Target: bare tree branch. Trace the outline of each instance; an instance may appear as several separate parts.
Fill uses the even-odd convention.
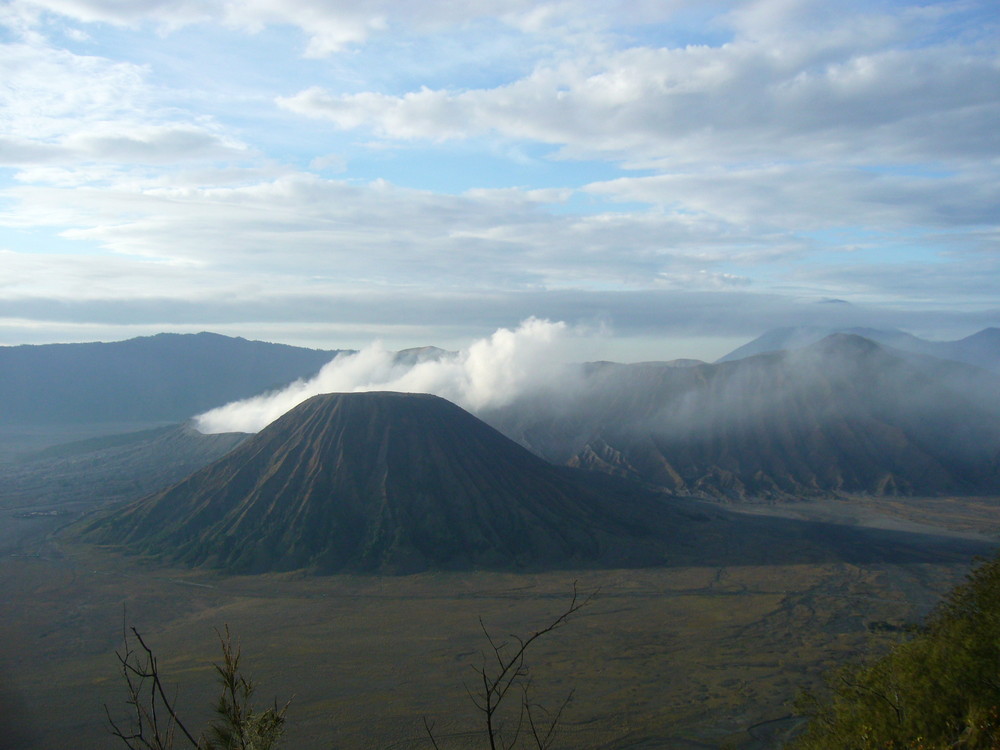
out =
[[[194,750],[270,750],[276,746],[283,732],[287,703],[280,710],[275,700],[273,707],[258,712],[251,703],[256,684],[240,672],[240,643],[234,645],[227,625],[224,634],[217,631],[223,653],[223,663],[214,665],[223,688],[216,704],[217,719],[198,741],[180,720],[162,684],[157,658],[136,629],[126,628],[123,622],[123,648],[115,652],[119,663],[119,671],[125,680],[131,719],[127,724],[120,724],[114,719],[108,706],[103,707],[113,735],[131,750],[173,750],[177,727]],[[135,649],[132,642],[138,642],[140,649]]]
[[[480,617],[479,624],[489,647],[481,652],[482,664],[473,668],[477,675],[478,691],[465,688],[474,706],[483,716],[486,736],[490,750],[512,750],[524,736],[526,724],[535,747],[539,750],[548,750],[553,744],[556,731],[566,707],[572,699],[572,690],[555,712],[550,714],[540,705],[529,700],[528,693],[530,685],[529,672],[526,663],[526,652],[535,641],[565,624],[570,617],[592,601],[596,592],[581,600],[575,582],[571,599],[565,609],[544,627],[523,638],[513,634],[501,641],[494,637]],[[506,700],[512,689],[519,686],[522,690],[522,699],[518,708],[517,718],[512,727],[505,725],[500,710],[510,702]],[[424,717],[425,730],[434,748],[439,748],[433,731],[433,724]],[[546,723],[540,713],[552,716]],[[511,716],[508,709],[503,715]]]
[[[125,680],[127,693],[126,704],[130,706],[132,715],[131,728],[127,729],[115,721],[108,706],[104,706],[112,734],[119,739],[131,750],[171,750],[174,744],[175,727],[179,727],[191,747],[198,749],[200,745],[180,720],[162,684],[157,661],[152,651],[135,628],[127,628],[123,617],[123,647],[115,652],[119,665],[119,671]],[[164,722],[160,715],[160,706],[166,709],[169,718]],[[142,650],[142,654],[132,647],[131,639],[137,641]]]
[[[423,717],[423,722],[426,733],[434,749],[435,750],[440,750],[433,732],[434,726],[434,722],[428,720],[426,716]]]
[[[561,720],[562,714],[573,698],[576,690],[571,690],[562,702],[545,729],[544,734],[536,721],[534,710],[538,710],[548,715],[550,713],[540,704],[530,702],[529,697],[530,682],[524,685],[523,704],[535,746],[539,750],[548,750],[553,744],[556,730]]]

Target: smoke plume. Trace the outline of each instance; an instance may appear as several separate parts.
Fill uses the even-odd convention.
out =
[[[321,393],[379,391],[429,393],[443,397],[473,412],[504,406],[517,397],[557,389],[564,392],[571,375],[565,364],[566,345],[571,334],[565,323],[529,318],[513,330],[501,328],[487,338],[477,340],[464,350],[420,361],[420,357],[405,359],[386,349],[378,342],[355,353],[339,355],[321,369],[315,377],[306,381],[297,381],[283,390],[231,403],[197,416],[194,425],[203,433],[256,432],[310,397]]]

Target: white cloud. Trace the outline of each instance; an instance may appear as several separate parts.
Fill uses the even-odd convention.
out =
[[[553,215],[547,206],[569,197],[564,190],[480,190],[458,197],[396,187],[383,181],[360,185],[298,173],[240,186],[162,185],[119,177],[122,182],[98,186],[78,185],[58,172],[42,176],[57,184],[16,187],[0,192],[13,205],[0,214],[0,225],[20,228],[55,227],[64,238],[94,244],[120,255],[194,265],[208,279],[218,276],[220,293],[224,293],[236,273],[265,284],[268,278],[305,291],[359,284],[405,287],[502,289],[598,282],[607,286],[649,286],[691,283],[707,267],[740,258],[749,263],[757,253],[772,256],[775,248],[756,247],[754,237],[712,219],[658,214]],[[129,274],[121,286],[126,291],[134,280]],[[152,268],[148,285],[156,287]]]
[[[132,26],[151,21],[169,29],[175,29],[182,26],[207,20],[220,12],[221,3],[216,0],[11,0],[13,8],[22,8],[24,13],[37,13],[43,11],[62,15],[87,23],[109,23],[119,25]]]
[[[132,114],[143,98],[143,81],[146,71],[135,64],[113,61],[97,56],[77,55],[70,52],[36,44],[11,43],[0,45],[0,103],[6,117],[0,120],[0,129],[7,133],[23,133],[39,140],[64,135],[69,129],[67,123],[71,118],[82,124],[95,121],[106,121]]]
[[[805,160],[845,162],[974,159],[997,148],[995,123],[1000,115],[1000,55],[995,50],[957,49],[952,45],[868,51],[863,38],[851,49],[804,48],[791,29],[781,41],[765,43],[741,40],[720,47],[634,48],[595,58],[539,67],[526,78],[496,88],[459,91],[422,89],[397,96],[373,92],[340,95],[315,86],[278,101],[281,106],[304,115],[326,119],[343,129],[366,127],[385,138],[442,140],[494,133],[507,138],[534,140],[562,146],[565,155],[604,157],[627,161],[630,165],[670,168],[685,164]]]
[[[217,272],[210,278],[199,272],[198,266],[159,260],[139,260],[111,255],[48,253],[20,253],[0,249],[0,263],[4,270],[0,283],[0,298],[17,304],[23,301],[39,298],[71,300],[77,302],[161,298],[165,289],[178,299],[214,298],[223,287],[234,293],[246,281],[231,273]]]
[[[981,305],[998,270],[979,259],[995,248],[1000,186],[1000,63],[986,3],[905,4],[768,0],[752,2],[499,0],[471,3],[403,1],[219,0],[13,0],[0,8],[11,41],[0,50],[0,215],[0,246],[19,250],[5,255],[0,301],[9,317],[19,317],[18,304],[44,317],[44,306],[114,319],[193,321],[197,313],[222,322],[304,320],[311,309],[336,318],[340,303],[359,327],[446,320],[445,308],[492,327],[535,313],[567,320],[613,314],[645,322],[647,315],[614,297],[720,290],[791,295],[876,300],[891,304],[959,305],[963,277]],[[521,300],[478,318],[476,310],[516,296]],[[585,307],[579,315],[559,305],[571,298]],[[201,52],[218,35],[209,59]]]
[[[86,23],[101,22],[134,27],[144,23],[152,23],[167,31],[194,24],[217,22],[254,32],[271,25],[297,26],[308,38],[304,53],[308,57],[326,57],[393,31],[433,34],[483,21],[498,22],[525,33],[566,35],[595,34],[619,25],[632,25],[665,20],[691,1],[581,0],[540,2],[536,0],[485,0],[458,4],[449,0],[370,0],[364,3],[347,0],[130,0],[12,0],[12,16],[16,11],[22,19],[36,19],[41,10]]]
[[[758,231],[779,231],[791,228],[800,232],[864,225],[875,231],[906,227],[954,227],[961,230],[974,225],[1000,223],[1000,184],[991,180],[990,169],[971,168],[962,173],[942,176],[901,174],[884,171],[851,169],[834,165],[816,165],[806,171],[794,165],[723,169],[719,168],[644,177],[626,177],[587,186],[586,191],[618,200],[679,207],[690,214],[710,217],[731,226],[756,226]]]
[[[87,132],[70,134],[64,142],[68,149],[92,159],[133,163],[147,163],[192,158],[223,158],[243,155],[241,146],[214,133],[209,129],[188,124],[154,125],[138,124],[133,127],[123,127],[121,122],[112,127],[94,127]]]
[[[477,340],[460,352],[417,363],[400,362],[380,344],[376,343],[356,353],[339,355],[310,380],[297,382],[280,392],[265,394],[226,405],[201,415],[194,420],[198,429],[206,433],[231,432],[256,432],[310,397],[324,393],[391,391],[436,394],[473,411],[504,406],[517,397],[540,392],[563,393],[573,385],[571,372],[565,367],[565,353],[560,351],[568,334],[565,323],[533,319],[524,320],[515,330],[501,328],[487,338]]]
[[[142,66],[109,60],[98,56],[80,55],[39,44],[0,44],[0,109],[5,114],[0,120],[0,165],[17,166],[56,164],[63,166],[100,162],[112,164],[166,164],[194,159],[209,160],[246,156],[247,147],[208,121],[158,106],[146,81],[148,70]]]
[[[522,290],[708,290],[740,287],[805,295],[851,296],[840,283],[825,291],[820,276],[799,274],[795,264],[818,262],[829,269],[875,261],[879,243],[865,240],[853,259],[838,259],[854,241],[849,231],[907,231],[914,246],[936,254],[957,273],[969,262],[960,254],[969,244],[969,225],[997,223],[998,188],[987,179],[918,180],[899,176],[819,171],[809,179],[789,168],[753,169],[727,174],[681,174],[622,179],[588,186],[587,190],[619,201],[652,203],[653,209],[583,214],[552,212],[572,195],[564,190],[475,190],[459,197],[401,188],[384,181],[362,184],[292,172],[266,179],[262,173],[220,173],[215,187],[177,173],[168,181],[102,170],[86,172],[88,182],[77,183],[80,171],[46,167],[33,170],[34,183],[0,191],[8,206],[0,213],[0,225],[27,231],[50,227],[82,248],[80,257],[43,253],[13,256],[4,263],[7,282],[0,297],[64,296],[68,299],[135,299],[158,295],[177,300],[250,299],[280,291],[291,296],[341,295],[349,291],[428,294],[475,289],[485,294]],[[810,238],[810,232],[847,230],[842,246]],[[894,297],[905,300],[906,286],[887,283]],[[885,269],[871,276],[872,285],[895,274]],[[92,246],[114,253],[94,257]],[[983,238],[971,247],[989,246]]]

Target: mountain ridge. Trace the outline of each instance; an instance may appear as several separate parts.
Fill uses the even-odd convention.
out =
[[[313,350],[204,332],[196,334],[165,333],[123,341],[0,347],[0,423],[7,425],[35,425],[73,423],[178,423],[213,407],[285,386],[295,380],[312,376],[340,351]]]
[[[894,494],[987,494],[1000,492],[1000,378],[982,369],[921,355],[898,353],[862,337],[836,333],[804,349],[760,354],[738,360],[680,369],[654,365],[599,365],[588,368],[584,387],[573,399],[574,409],[530,400],[483,416],[504,433],[552,461],[633,478],[675,493],[737,500],[752,497],[784,498],[831,493]]]
[[[792,326],[772,329],[716,360],[716,364],[742,359],[759,354],[803,348],[815,343],[830,335],[841,333],[860,336],[904,352],[925,355],[980,367],[1000,373],[1000,328],[986,328],[964,338],[952,341],[929,341],[897,329],[878,329],[863,327],[846,327]]]

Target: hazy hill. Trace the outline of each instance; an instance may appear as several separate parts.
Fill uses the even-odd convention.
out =
[[[0,425],[36,425],[70,423],[136,423],[179,422],[214,407],[257,394],[314,374],[338,352],[307,349],[206,333],[192,334],[161,334],[118,342],[0,347]]]
[[[961,340],[946,342],[929,341],[898,330],[884,330],[868,328],[783,327],[767,331],[759,337],[724,356],[718,362],[734,361],[759,354],[797,349],[813,344],[832,334],[841,333],[857,335],[901,351],[956,361],[1000,372],[1000,328],[988,328]]]
[[[678,493],[735,498],[750,496],[784,497],[834,492],[887,494],[1000,493],[1000,377],[980,369],[938,359],[898,353],[859,336],[836,334],[803,349],[759,355],[736,361],[687,368],[603,363],[590,366],[581,388],[558,403],[551,400],[524,401],[484,416],[500,430],[550,460],[634,478]]]
[[[649,531],[665,513],[674,523],[682,513],[670,513],[657,501],[597,492],[569,471],[549,465],[452,403],[431,395],[376,393],[318,395],[292,410],[224,457],[176,485],[91,523],[88,538],[186,562],[250,571],[310,568],[322,571],[525,566],[577,563],[611,558],[626,561],[654,560],[657,543]]]
[[[943,342],[933,350],[926,352],[932,354],[975,365],[1000,372],[1000,328],[993,327],[985,329],[964,339],[952,342]]]
[[[205,435],[185,424],[72,442],[29,454],[20,460],[6,464],[0,474],[0,507],[20,507],[47,504],[63,506],[69,503],[101,504],[138,498],[181,480],[198,469],[226,454],[248,436],[238,433]]]

